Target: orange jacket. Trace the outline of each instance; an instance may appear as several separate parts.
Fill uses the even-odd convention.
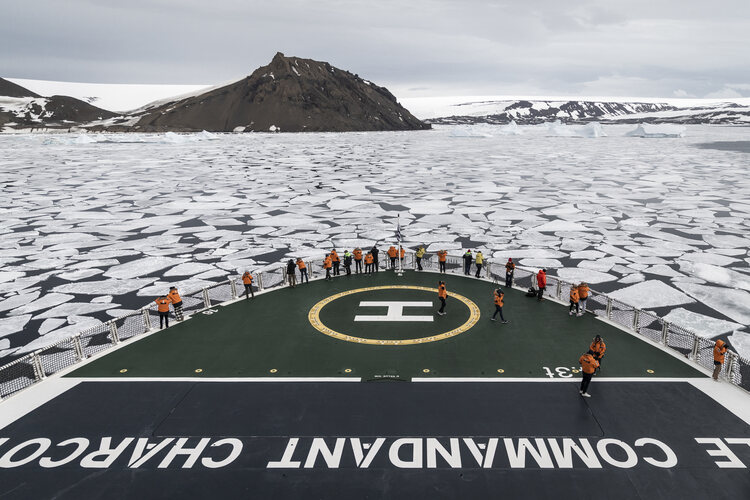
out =
[[[447,253],[445,250],[441,250],[437,252],[439,262],[446,262]]]
[[[297,259],[296,263],[298,267],[300,270],[305,269],[306,269],[306,265],[304,261],[301,259]]]
[[[725,356],[727,349],[725,342],[720,339],[716,341],[713,351],[714,361],[718,362],[723,364]]]
[[[403,259],[405,255],[405,249],[402,247],[400,250],[400,258]]]
[[[171,303],[170,299],[166,297],[163,296],[156,299],[154,303],[157,303],[159,313],[160,312],[168,312],[169,310],[169,306]]]
[[[365,260],[364,258],[366,264],[371,264],[374,262],[374,258],[372,254],[368,253],[367,255],[366,253]]]
[[[579,359],[579,363],[582,368],[584,373],[589,374],[593,374],[598,366],[599,368],[599,363],[592,355],[588,354],[583,354]]]
[[[539,288],[545,288],[547,282],[546,277],[546,273],[540,270],[537,275],[537,281]]]
[[[253,281],[253,277],[252,276],[249,272],[245,272],[242,276],[243,283],[246,285],[251,285]]]
[[[174,305],[175,304],[182,302],[181,298],[177,290],[176,289],[169,291],[168,297]]]
[[[396,258],[398,253],[396,248],[393,246],[391,246],[388,250],[387,252],[388,256],[392,258]]]
[[[332,267],[332,260],[330,256],[325,258],[324,263],[323,265],[324,269],[328,269]]]
[[[504,303],[503,304],[504,293],[501,292],[500,294],[494,293],[494,304],[500,307],[503,307]]]
[[[507,262],[505,266],[506,270],[506,273],[510,273],[514,272],[515,267],[515,263],[511,262]]]
[[[582,284],[578,286],[578,292],[580,299],[585,299],[588,297],[589,293],[589,289],[588,285]]]
[[[439,297],[444,298],[444,299],[447,298],[447,290],[445,286],[446,285],[440,285],[438,289],[438,293]]]
[[[332,262],[340,262],[340,259],[336,251],[334,250],[332,250],[330,254],[330,255]]]
[[[362,258],[362,250],[359,248],[355,248],[353,252],[354,260],[361,260]]]
[[[595,353],[601,358],[605,352],[606,350],[606,344],[602,341],[597,342],[595,341],[590,344],[590,350]]]
[[[570,301],[573,303],[577,303],[579,302],[579,298],[578,289],[576,288],[571,288],[570,293]]]

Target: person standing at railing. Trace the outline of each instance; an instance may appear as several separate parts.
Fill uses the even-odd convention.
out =
[[[369,252],[365,255],[364,259],[365,263],[365,274],[369,274],[368,275],[373,273],[372,269],[374,264],[374,260],[373,256],[371,252]]]
[[[296,265],[294,259],[289,259],[287,263],[286,270],[287,277],[290,287],[296,287]]]
[[[591,354],[598,363],[600,368],[604,354],[606,350],[606,345],[602,339],[601,335],[596,335],[591,344],[589,348],[588,354]]]
[[[446,272],[446,268],[447,252],[446,250],[440,250],[437,252],[438,258],[439,268],[439,272],[444,273]]]
[[[353,254],[355,265],[355,274],[358,274],[363,272],[362,265],[363,256],[361,248],[358,247],[354,249]]]
[[[448,295],[446,286],[444,281],[439,281],[438,288],[438,295],[441,302],[441,306],[437,313],[439,315],[445,315],[446,301]]]
[[[508,322],[503,316],[504,294],[502,290],[499,288],[494,291],[493,297],[495,306],[495,311],[491,317],[491,321],[496,321],[495,316],[499,313],[502,324],[507,324]]]
[[[296,263],[297,266],[300,272],[300,282],[301,284],[306,282],[309,283],[309,279],[308,274],[307,267],[305,263],[301,258],[297,258]]]
[[[463,257],[464,263],[464,274],[466,275],[470,275],[471,271],[471,266],[473,259],[473,257],[470,249],[469,249],[464,253]]]
[[[573,284],[570,289],[569,295],[570,299],[569,314],[572,317],[574,308],[577,316],[579,316],[578,311],[579,313],[579,297],[577,285]]]
[[[582,369],[582,380],[579,392],[583,397],[592,397],[587,391],[592,378],[599,365],[598,361],[590,354],[586,353],[579,358],[579,363]]]
[[[482,250],[478,250],[475,257],[476,272],[475,277],[478,278],[480,277],[481,270],[483,266],[484,257],[481,251]]]
[[[547,280],[546,273],[546,269],[540,269],[537,275],[537,279],[538,291],[537,300],[540,301],[542,300],[543,294],[546,288]]]
[[[720,372],[721,372],[727,350],[726,344],[723,340],[719,339],[715,342],[713,351],[714,363],[714,369],[712,377],[716,381],[718,381]]]
[[[340,274],[340,259],[334,247],[330,254],[333,270],[333,275],[336,275],[335,276]]]
[[[178,291],[176,287],[172,286],[168,294],[168,297],[172,303],[173,308],[175,313],[176,321],[183,321],[183,303]]]
[[[246,299],[249,299],[251,295],[254,299],[254,294],[252,286],[253,281],[253,277],[249,271],[246,269],[242,276],[242,280],[244,285]]]
[[[426,252],[424,245],[420,245],[418,249],[415,254],[417,267],[417,270],[422,271],[423,269],[421,263],[422,259],[424,256]]]
[[[160,329],[162,329],[166,326],[168,329],[169,325],[169,307],[172,302],[167,296],[161,296],[154,300],[156,302],[160,320]]]
[[[396,248],[392,244],[387,251],[387,254],[390,260],[391,269],[394,270],[396,269],[396,261],[398,254],[398,252]]]
[[[512,258],[509,258],[505,266],[506,272],[505,280],[506,288],[511,288],[513,283],[513,279],[515,267],[515,263],[512,260]]]
[[[326,272],[325,280],[332,280],[331,272],[332,266],[332,261],[331,256],[330,254],[326,254],[323,264],[323,266]]]
[[[371,248],[370,252],[372,256],[373,260],[371,267],[372,272],[376,272],[375,273],[379,272],[379,250],[375,245]]]
[[[343,262],[346,273],[347,276],[351,275],[352,253],[347,249],[344,253],[344,257]]]
[[[578,285],[578,291],[580,302],[580,311],[579,316],[583,316],[586,311],[586,305],[590,290],[588,286],[584,281]]]

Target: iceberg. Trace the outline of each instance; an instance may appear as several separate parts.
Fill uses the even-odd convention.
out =
[[[654,138],[680,138],[685,136],[686,128],[684,125],[663,124],[647,124],[640,124],[633,130],[626,133],[625,136],[631,137]]]

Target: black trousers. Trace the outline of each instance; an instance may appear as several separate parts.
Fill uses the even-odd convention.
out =
[[[339,267],[340,265],[340,261],[334,261],[333,264],[333,274],[335,275],[339,275],[340,273]]]
[[[344,265],[345,269],[346,275],[350,275],[351,273],[351,264],[346,264]]]
[[[325,278],[326,280],[331,279],[331,268],[325,268],[326,272],[326,276]]]
[[[499,313],[501,321],[505,321],[503,314],[502,307],[496,304],[495,306],[496,308],[494,313],[492,317],[494,319],[497,314]]]
[[[246,284],[244,285],[246,298],[250,298],[247,296],[251,296],[254,297],[254,293],[251,285]]]
[[[379,262],[377,258],[376,258],[373,260],[372,269],[373,272],[378,272],[379,264]]]
[[[439,262],[439,271],[442,272],[446,272],[446,262]]]
[[[584,372],[582,374],[582,380],[580,388],[581,391],[585,393],[587,390],[591,381],[593,374],[588,374]]]
[[[506,273],[505,284],[506,287],[508,288],[512,287],[513,275],[513,273]]]
[[[423,270],[421,263],[422,258],[420,257],[416,257],[416,259],[417,269],[421,271],[422,270]]]
[[[443,313],[445,309],[446,305],[446,299],[442,297],[438,297],[441,302],[441,306],[439,310],[440,313]]]
[[[541,287],[538,289],[537,296],[538,300],[542,301],[542,298],[544,291],[547,288],[545,287]]]
[[[464,266],[464,271],[465,275],[470,275],[470,273],[471,261],[465,261]]]
[[[362,273],[362,259],[356,260],[355,258],[355,273]]]
[[[571,299],[569,309],[569,311],[573,312],[574,308],[577,314],[579,311],[579,303],[577,302],[573,302]]]
[[[303,268],[305,269],[300,269],[300,283],[309,282],[308,271],[307,273],[307,268]]]
[[[169,312],[161,312],[160,310],[159,314],[160,320],[160,328],[164,328],[164,324],[166,323],[166,327],[169,327]]]
[[[391,267],[393,269],[395,269],[396,265],[396,257],[390,257]]]
[[[476,272],[475,277],[479,278],[480,276],[481,271],[482,267],[482,264],[476,264],[477,269]]]
[[[173,304],[173,308],[175,313],[176,320],[179,321],[183,321],[183,302],[181,301]]]

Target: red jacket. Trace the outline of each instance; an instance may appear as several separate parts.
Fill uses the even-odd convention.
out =
[[[541,288],[545,288],[547,282],[546,277],[546,273],[540,270],[537,275],[537,279],[538,287]]]

